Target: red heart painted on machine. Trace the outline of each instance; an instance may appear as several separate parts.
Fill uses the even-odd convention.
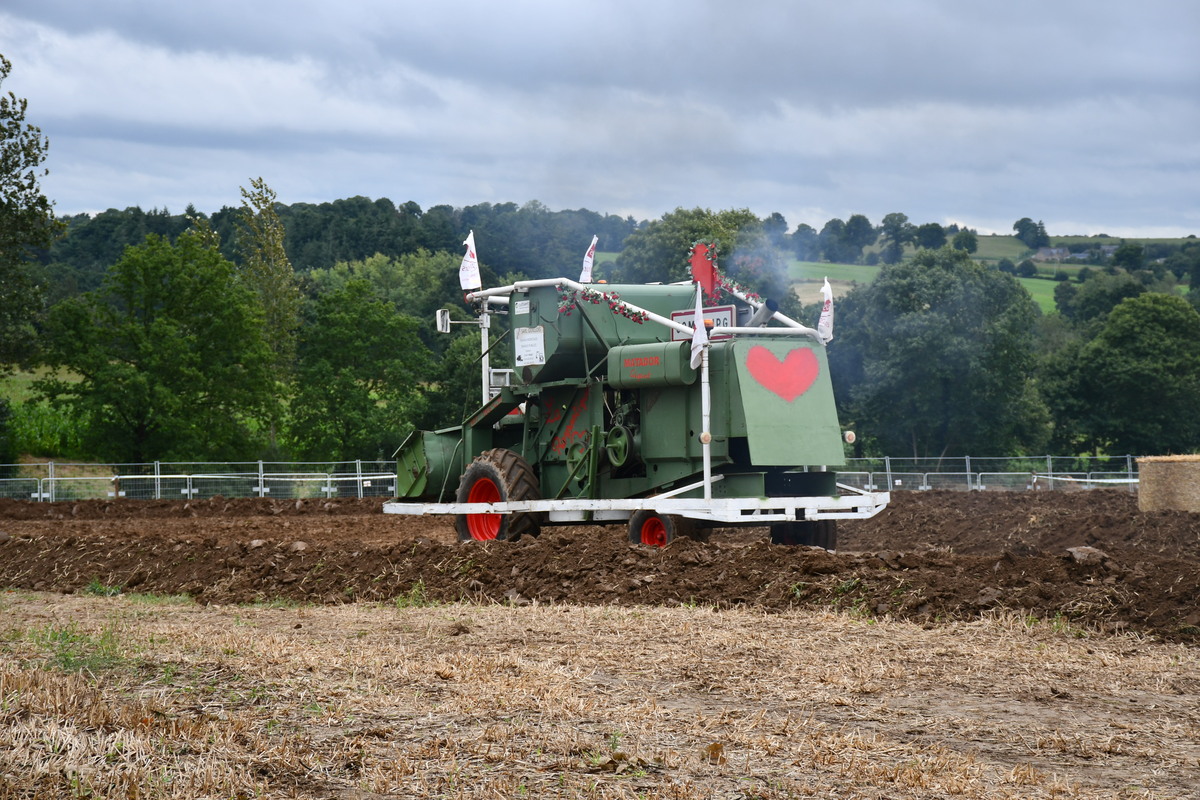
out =
[[[781,362],[769,349],[757,344],[749,350],[746,359],[746,365],[751,376],[763,387],[787,401],[791,402],[809,389],[819,375],[819,362],[811,349],[803,348],[791,350]]]

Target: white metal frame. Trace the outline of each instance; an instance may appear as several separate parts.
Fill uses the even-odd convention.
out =
[[[877,515],[891,500],[888,492],[865,492],[839,483],[839,487],[853,493],[834,497],[704,498],[653,497],[629,499],[564,499],[493,503],[385,503],[383,513],[413,515],[428,515],[546,513],[548,523],[627,521],[636,511],[647,510],[666,515],[674,515],[716,524],[768,525],[773,523],[828,519],[865,519]]]

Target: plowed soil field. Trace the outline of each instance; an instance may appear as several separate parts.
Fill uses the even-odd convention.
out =
[[[198,800],[202,798],[553,798],[923,800],[938,798],[1070,800],[1200,797],[1200,514],[1138,512],[1135,495],[1116,490],[1068,493],[903,493],[874,520],[840,523],[838,552],[771,545],[765,529],[742,529],[654,548],[629,545],[623,526],[552,528],[515,542],[459,543],[450,520],[383,515],[380,501],[0,502],[0,800]]]
[[[52,504],[0,500],[0,585],[69,594],[97,584],[145,593],[188,594],[203,603],[239,603],[281,599],[329,604],[361,600],[385,600],[418,592],[430,600],[528,603],[752,606],[773,609],[814,606],[852,609],[864,615],[926,621],[968,619],[998,607],[1104,631],[1133,631],[1184,642],[1200,641],[1200,514],[1138,511],[1135,494],[1114,489],[1072,492],[995,493],[919,492],[893,494],[892,504],[873,520],[839,522],[839,552],[771,545],[765,529],[717,530],[707,542],[680,540],[663,549],[630,546],[623,526],[545,528],[540,536],[511,542],[458,543],[451,519],[382,515],[382,500],[288,501],[216,498],[197,501],[90,501]]]

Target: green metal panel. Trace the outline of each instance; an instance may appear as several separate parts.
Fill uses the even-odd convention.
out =
[[[671,340],[670,331],[657,324],[639,323],[611,310],[605,301],[592,303],[580,296],[568,295],[565,301],[556,287],[533,287],[529,292],[512,294],[508,308],[513,329],[537,330],[543,342],[544,363],[527,363],[520,352],[514,350],[517,380],[526,385],[576,377],[584,377],[606,361],[611,347],[618,344],[637,344]],[[689,285],[596,285],[589,287],[597,293],[606,293],[668,317],[673,312],[689,308],[694,301],[694,288]],[[560,303],[574,302],[575,308],[560,307]],[[513,347],[517,346],[518,338],[514,332]]]
[[[689,385],[695,383],[699,374],[690,365],[690,346],[689,342],[679,341],[614,347],[609,351],[607,365],[608,383],[615,388],[639,388]]]
[[[757,466],[843,465],[844,455],[825,350],[816,342],[800,337],[778,338],[757,337],[736,340],[732,347],[751,458]]]
[[[462,429],[456,427],[435,431],[414,431],[403,443],[397,455],[398,469],[397,496],[407,498],[452,499],[464,467],[464,459]]]

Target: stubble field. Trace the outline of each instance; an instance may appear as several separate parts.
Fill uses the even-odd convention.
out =
[[[839,553],[771,546],[762,530],[736,531],[656,549],[629,546],[621,528],[547,529],[537,540],[458,545],[448,522],[386,516],[371,502],[204,501],[185,503],[0,504],[0,691],[0,798],[503,797],[788,798],[1196,797],[1200,762],[1200,618],[1197,606],[1199,515],[1137,512],[1135,497],[1121,492],[1019,494],[903,493],[875,520],[842,524]]]

